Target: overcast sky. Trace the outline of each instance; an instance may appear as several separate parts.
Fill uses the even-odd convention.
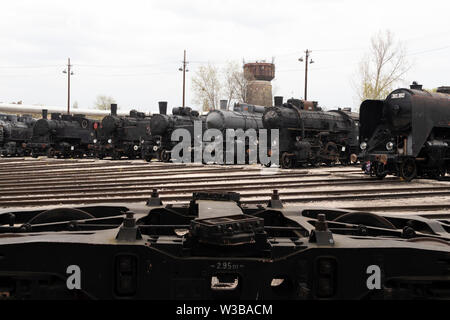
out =
[[[397,39],[403,41],[413,66],[405,77],[405,85],[415,80],[429,88],[450,84],[450,25],[448,1],[353,1],[322,0],[300,1],[229,0],[101,1],[71,1],[16,0],[2,1],[0,20],[0,102],[22,101],[26,104],[41,104],[65,106],[67,97],[67,78],[62,72],[70,56],[75,74],[72,78],[72,102],[76,100],[81,108],[91,108],[98,94],[113,96],[124,109],[135,108],[142,111],[157,111],[157,101],[167,100],[171,107],[181,105],[182,87],[182,73],[178,71],[185,48],[190,62],[187,77],[187,104],[191,105],[190,77],[200,65],[210,62],[221,67],[229,60],[248,61],[276,58],[276,78],[273,82],[275,95],[303,97],[304,77],[303,65],[297,60],[306,48],[312,50],[311,58],[316,62],[310,66],[308,98],[328,108],[339,106],[358,107],[356,94],[351,82],[361,58],[370,45],[370,37],[379,30],[391,29]]]

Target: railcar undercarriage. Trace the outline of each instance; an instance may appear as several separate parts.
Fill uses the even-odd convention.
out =
[[[276,190],[267,203],[249,206],[241,205],[239,193],[195,193],[188,205],[163,205],[155,189],[145,205],[106,204],[93,206],[43,208],[32,210],[0,210],[0,297],[6,299],[130,299],[367,299],[450,298],[450,216],[444,215],[434,219],[417,216],[372,213],[346,210],[299,207],[284,207]]]

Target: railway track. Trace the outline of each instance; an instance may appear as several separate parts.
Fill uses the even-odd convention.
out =
[[[37,159],[27,158],[10,159],[1,158],[0,163],[0,207],[10,207],[91,204],[109,202],[141,202],[146,200],[154,188],[158,189],[162,200],[167,203],[188,201],[194,191],[233,191],[240,192],[243,203],[260,203],[270,198],[273,189],[278,189],[284,203],[308,206],[333,207],[361,210],[414,213],[420,211],[433,212],[450,211],[450,182],[418,179],[408,184],[393,176],[383,180],[377,180],[362,174],[359,167],[336,167],[304,168],[293,170],[266,169],[259,166],[230,166],[191,164],[149,163],[141,161],[122,161],[54,159],[41,158]]]

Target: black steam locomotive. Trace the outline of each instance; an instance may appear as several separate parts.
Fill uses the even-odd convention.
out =
[[[108,204],[70,208],[40,208],[26,211],[6,209],[0,211],[0,299],[196,299],[239,299],[246,300],[303,299],[450,299],[449,259],[450,255],[450,215],[441,215],[439,219],[407,215],[386,215],[337,209],[307,209],[294,207],[284,208],[276,193],[267,204],[243,206],[238,193],[195,193],[189,205],[176,205],[164,206],[155,190],[146,205]]]
[[[99,122],[88,118],[81,114],[69,115],[57,113],[51,113],[51,118],[47,119],[48,115],[46,110],[42,110],[42,119],[40,119],[34,124],[32,137],[27,146],[31,151],[32,157],[37,157],[41,155],[46,155],[49,157],[65,158],[72,157],[94,156],[94,143],[97,138],[97,130],[99,126]]]
[[[291,168],[299,164],[309,163],[315,165],[322,163],[331,164],[338,161],[344,164],[356,161],[356,154],[358,153],[359,125],[358,115],[347,109],[341,109],[329,111],[323,111],[317,106],[317,102],[306,101],[295,99],[290,99],[283,103],[283,97],[275,97],[275,106],[266,109],[263,118],[263,124],[266,129],[279,129],[279,143],[280,165],[284,168]]]
[[[426,176],[436,178],[444,176],[450,167],[450,87],[440,87],[435,94],[422,90],[422,86],[414,82],[409,89],[403,88],[395,90],[387,96],[386,100],[367,100],[362,103],[360,109],[361,130],[360,135],[362,153],[360,157],[364,162],[363,169],[382,180],[387,174],[394,174],[408,181],[418,176]]]
[[[191,141],[184,142],[190,145],[189,150],[191,154],[191,161],[193,160],[194,138],[197,133],[194,129],[196,120],[201,126],[198,134],[202,135],[204,128],[204,118],[200,116],[198,112],[188,107],[176,107],[172,109],[172,115],[167,115],[167,102],[164,101],[159,103],[159,114],[152,115],[150,124],[151,132],[151,136],[143,140],[142,147],[142,158],[148,161],[155,159],[165,162],[169,162],[172,157],[171,151],[174,146],[180,142],[176,141],[172,141],[172,133],[177,129],[185,129],[189,133]],[[200,140],[203,137],[199,136]]]
[[[206,117],[206,128],[219,130],[222,137],[222,148],[224,156],[219,159],[218,163],[237,163],[238,157],[238,152],[245,152],[243,159],[246,163],[251,160],[258,161],[257,154],[255,159],[250,159],[250,153],[251,143],[256,151],[259,146],[258,134],[260,129],[263,129],[262,117],[265,110],[265,106],[260,106],[241,103],[236,103],[231,111],[224,108],[217,110],[213,110],[208,113]],[[214,152],[213,150],[217,148],[218,141],[204,142],[204,148],[210,153]],[[252,140],[243,134],[246,130],[255,130],[256,138]],[[234,129],[235,136],[227,138],[227,129]],[[241,135],[237,130],[242,130]]]
[[[96,149],[97,157],[101,159],[109,156],[115,159],[119,159],[123,156],[133,159],[141,156],[141,145],[143,141],[149,138],[151,133],[150,128],[150,124],[151,118],[145,115],[145,113],[131,110],[129,116],[117,116],[117,104],[111,104],[111,114],[103,118],[96,143]]]
[[[14,115],[0,114],[0,154],[4,156],[26,156],[30,154],[30,152],[26,145],[31,138],[33,130],[33,125],[37,121],[30,116],[32,115],[24,115],[20,116]]]

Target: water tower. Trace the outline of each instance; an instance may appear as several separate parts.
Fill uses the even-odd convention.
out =
[[[274,63],[259,62],[257,62],[244,64],[244,74],[247,80],[249,81],[247,91],[247,103],[257,105],[265,106],[269,107],[272,106],[272,89],[271,80],[273,80],[275,76],[275,67]]]

